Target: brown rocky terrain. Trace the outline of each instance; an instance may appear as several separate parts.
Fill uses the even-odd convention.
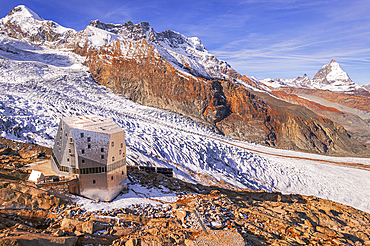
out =
[[[305,99],[294,94],[289,94],[284,91],[272,91],[271,93],[277,97],[286,101],[303,106],[311,110],[317,114],[325,117],[333,121],[338,124],[342,125],[350,134],[360,142],[366,144],[370,144],[370,126],[368,122],[355,114],[347,113],[340,111],[336,108],[331,107],[327,107],[318,103]]]
[[[1,161],[0,192],[2,193],[0,203],[0,245],[188,245],[306,245],[370,245],[370,215],[345,205],[314,197],[291,194],[287,195],[279,193],[257,192],[246,189],[211,187],[188,183],[156,173],[148,173],[136,170],[129,173],[131,184],[139,184],[144,187],[163,187],[179,192],[177,201],[170,203],[162,202],[162,205],[132,205],[128,208],[121,208],[110,210],[86,211],[72,201],[63,186],[49,187],[26,182],[27,173],[21,166],[27,165],[29,161],[38,161],[37,157],[30,159],[22,158],[18,152],[22,150],[27,151],[28,146],[24,145],[20,150],[1,148]],[[20,165],[11,165],[16,162]]]

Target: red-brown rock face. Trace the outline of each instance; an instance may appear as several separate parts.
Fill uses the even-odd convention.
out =
[[[319,153],[325,153],[339,155],[366,155],[368,151],[366,147],[351,138],[341,126],[302,107],[285,102],[272,97],[266,93],[249,91],[243,86],[237,84],[232,81],[218,80],[206,80],[180,73],[170,64],[162,58],[159,54],[145,39],[138,41],[121,41],[111,45],[101,47],[97,52],[88,55],[86,64],[90,67],[91,74],[97,82],[110,88],[115,92],[126,95],[134,101],[144,104],[170,110],[184,115],[213,127],[227,136],[237,139],[244,140],[281,148],[293,149]]]

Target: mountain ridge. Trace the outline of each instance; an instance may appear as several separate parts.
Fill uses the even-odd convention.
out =
[[[21,28],[22,23],[9,20],[9,15],[1,19],[0,30],[8,36],[59,50],[68,50],[83,56],[93,78],[97,82],[111,89],[116,93],[122,94],[137,102],[147,105],[169,110],[181,114],[211,127],[217,132],[236,139],[258,143],[270,146],[334,155],[368,155],[366,147],[353,140],[340,125],[322,119],[306,109],[292,105],[281,107],[284,102],[272,100],[270,94],[256,94],[263,89],[255,79],[240,75],[225,62],[218,59],[209,53],[198,38],[189,38],[172,31],[157,33],[145,22],[134,25],[131,21],[123,25],[106,24],[99,21],[93,21],[83,30],[78,32],[64,28],[52,21],[36,20],[29,16],[21,20],[31,25]],[[283,134],[294,137],[288,140]]]
[[[159,33],[154,31],[147,21],[134,24],[130,21],[124,24],[109,24],[103,23],[98,20],[93,21],[83,30],[78,32],[72,29],[63,27],[53,21],[47,21],[42,18],[34,18],[34,15],[29,15],[27,6],[21,5],[11,9],[11,13],[15,11],[25,13],[21,15],[14,16],[10,14],[1,19],[0,32],[1,33],[14,38],[27,40],[27,41],[52,48],[60,48],[70,50],[76,52],[80,51],[80,55],[85,55],[92,51],[97,49],[103,45],[121,40],[125,40],[138,41],[144,38],[151,43],[165,59],[180,70],[205,79],[217,78],[221,79],[228,78],[230,75],[235,77],[236,72],[227,62],[217,59],[214,55],[210,54],[200,40],[196,37],[188,38],[181,34],[170,30]],[[110,33],[102,33],[93,28],[109,32]],[[242,77],[240,74],[236,77]]]

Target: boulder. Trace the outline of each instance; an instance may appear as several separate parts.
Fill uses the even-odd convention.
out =
[[[0,155],[15,156],[20,156],[18,152],[18,151],[12,149],[8,147],[9,148],[7,148],[4,150],[0,152]]]
[[[113,231],[112,235],[120,237],[129,235],[131,233],[134,231],[132,228],[128,228],[115,226],[113,227]]]
[[[94,230],[94,222],[92,221],[86,221],[88,222],[84,222],[82,225],[81,231],[83,231],[83,232],[88,234],[92,234],[96,231],[98,230]]]
[[[129,239],[125,244],[125,246],[138,246],[139,244],[139,240],[137,239]]]
[[[61,223],[61,229],[64,231],[72,232],[77,231],[82,231],[86,232],[85,230],[84,229],[84,224],[86,224],[86,221],[85,223],[81,221],[76,220],[67,218],[64,218]],[[87,233],[91,233],[89,232],[87,232]]]
[[[59,229],[60,230],[58,230],[52,234],[54,237],[60,237],[65,235],[65,232],[64,231]]]
[[[182,221],[183,221],[187,214],[185,210],[176,210],[176,215],[177,219],[181,220]]]

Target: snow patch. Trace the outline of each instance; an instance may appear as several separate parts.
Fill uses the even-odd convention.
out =
[[[163,187],[158,187],[150,188],[142,186],[138,184],[132,185],[129,184],[129,189],[125,193],[121,194],[111,202],[99,202],[84,198],[80,197],[75,197],[75,202],[81,206],[81,208],[87,211],[94,211],[101,210],[110,211],[116,209],[122,208],[126,208],[134,204],[146,204],[157,205],[165,203],[170,203],[174,202],[178,200],[177,194]]]

